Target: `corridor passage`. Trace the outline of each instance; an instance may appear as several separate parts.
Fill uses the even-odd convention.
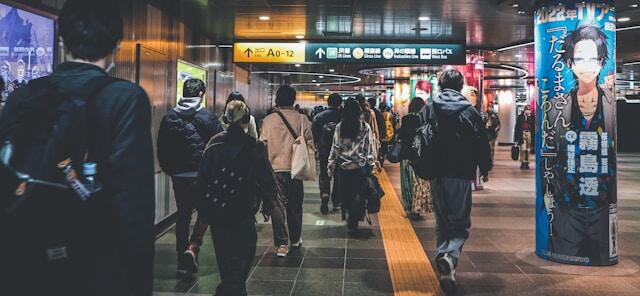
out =
[[[509,160],[508,147],[500,147],[496,153],[496,162],[489,181],[483,190],[474,192],[471,235],[467,242],[457,272],[459,295],[640,295],[640,250],[636,249],[640,241],[640,155],[621,155],[619,162],[619,186],[620,264],[612,267],[585,267],[565,265],[542,260],[535,256],[534,220],[534,168],[524,171],[519,169],[519,163]],[[440,291],[433,273],[435,244],[434,229],[435,221],[431,214],[425,215],[423,220],[410,222],[413,227],[405,228],[397,224],[409,222],[392,208],[399,205],[400,184],[399,165],[385,164],[385,173],[379,178],[385,190],[395,188],[383,198],[382,215],[387,215],[380,224],[378,217],[372,215],[372,226],[364,225],[361,237],[352,238],[348,236],[338,211],[325,216],[319,212],[320,200],[317,182],[305,182],[303,248],[293,250],[287,258],[277,258],[272,243],[271,225],[260,223],[258,227],[258,247],[252,272],[248,282],[249,295],[343,295],[347,296],[368,295],[439,295]],[[211,295],[219,281],[210,233],[206,236],[200,255],[200,270],[195,278],[179,280],[175,277],[175,260],[174,233],[170,230],[156,241],[155,296],[191,295]],[[431,260],[432,266],[418,266],[425,257],[418,254],[388,256],[392,248],[410,250],[417,245]],[[423,272],[421,285],[416,286],[411,274]],[[590,284],[590,290],[581,289],[586,281]],[[403,233],[389,233],[390,238],[383,235],[388,230]],[[416,235],[418,239],[414,242],[410,238]],[[389,266],[401,266],[397,270]]]

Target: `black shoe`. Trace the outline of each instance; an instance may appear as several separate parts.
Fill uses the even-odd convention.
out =
[[[521,163],[520,169],[525,169],[525,163]]]
[[[341,207],[340,203],[333,203],[333,207],[332,211],[338,211],[342,208]]]
[[[329,210],[329,205],[328,207],[329,200],[329,196],[327,195],[321,197],[321,205],[320,210],[323,215],[324,215],[328,214]]]
[[[453,259],[448,253],[446,253],[440,257],[436,259],[436,268],[439,274],[439,281],[442,288],[446,295],[454,294],[456,289],[455,270]]]
[[[525,169],[528,169],[526,170],[530,169],[529,164],[527,163],[525,163]]]

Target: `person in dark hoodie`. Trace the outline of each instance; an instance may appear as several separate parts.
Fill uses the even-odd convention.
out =
[[[40,98],[65,100],[79,96],[87,100],[86,111],[90,114],[86,123],[90,157],[97,166],[96,178],[102,185],[102,190],[81,205],[82,219],[69,213],[77,213],[74,208],[59,206],[72,204],[68,194],[60,191],[42,196],[34,196],[22,205],[35,214],[28,214],[28,219],[7,224],[0,222],[3,243],[0,247],[0,269],[3,295],[124,295],[151,296],[153,291],[154,223],[155,214],[154,165],[151,131],[151,110],[148,96],[141,87],[128,81],[109,77],[109,73],[114,67],[120,41],[123,37],[123,22],[117,3],[113,1],[66,0],[60,12],[57,22],[61,49],[64,53],[66,62],[56,66],[52,75],[31,81],[28,85],[11,93],[0,122],[0,140],[4,140],[13,123],[24,121],[29,125],[37,126],[51,116],[49,108],[29,118],[31,109],[41,93]],[[43,242],[66,243],[70,240],[80,243],[69,247],[54,244],[51,249],[41,249]],[[25,138],[37,136],[32,134],[21,134]],[[12,225],[7,233],[4,225]],[[50,101],[45,102],[50,105],[57,104]],[[93,87],[91,94],[85,93]]]
[[[338,93],[334,93],[329,96],[328,101],[329,108],[316,115],[312,123],[312,132],[318,153],[320,164],[319,184],[321,196],[321,212],[324,214],[328,213],[328,203],[331,196],[334,210],[340,210],[340,201],[335,190],[331,193],[331,182],[332,176],[329,175],[327,170],[328,160],[332,145],[334,132],[337,125],[342,120],[342,111],[340,108],[342,104],[342,98]]]
[[[269,160],[266,145],[247,134],[250,122],[250,109],[241,101],[235,100],[227,104],[224,117],[229,126],[226,131],[214,136],[208,144],[199,169],[198,179],[199,195],[202,198],[197,210],[205,216],[211,226],[212,235],[221,283],[217,286],[215,296],[238,296],[247,295],[246,282],[253,263],[256,250],[257,236],[255,216],[262,203],[262,212],[265,222],[269,221],[278,192],[275,176]]]
[[[436,223],[437,253],[436,258],[436,266],[440,276],[441,285],[446,292],[455,288],[455,270],[464,244],[469,235],[469,229],[471,224],[470,217],[472,202],[471,184],[478,167],[484,179],[488,182],[488,173],[491,167],[490,149],[483,122],[480,114],[460,92],[464,83],[464,79],[461,73],[454,69],[444,71],[439,80],[439,84],[442,90],[430,107],[423,108],[423,118],[429,118],[427,112],[435,112],[439,132],[435,135],[434,146],[434,155],[436,171],[435,177],[430,180]]]
[[[216,116],[206,109],[202,108],[202,102],[205,98],[206,87],[203,81],[199,79],[187,79],[184,84],[182,97],[176,107],[168,111],[161,122],[157,142],[157,152],[160,165],[163,171],[171,176],[177,206],[176,229],[177,274],[181,276],[194,273],[198,271],[197,257],[207,226],[198,214],[193,232],[189,239],[189,230],[192,214],[195,207],[197,171],[207,142],[215,135],[222,131],[222,127]]]

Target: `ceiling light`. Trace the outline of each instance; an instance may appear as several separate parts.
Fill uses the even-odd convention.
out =
[[[319,82],[318,84],[317,82],[316,86],[320,86]]]
[[[618,21],[621,22],[626,22],[630,21],[630,18],[628,17],[621,17],[623,18],[619,18]]]
[[[335,73],[335,69],[329,69],[329,72],[333,73],[334,71]]]
[[[320,74],[319,78],[322,79],[325,77],[321,75]]]
[[[325,89],[326,93],[327,92],[331,91],[329,89]]]
[[[519,4],[515,3],[511,6],[514,8],[520,7],[519,6]]]
[[[267,21],[271,19],[270,18],[269,16],[261,16],[260,15],[259,20],[263,21]]]
[[[305,36],[303,35],[296,35],[296,38],[299,39],[304,39]]]
[[[523,56],[520,54],[516,54],[515,56],[516,58],[520,58]]]
[[[424,16],[417,18],[421,21],[426,21],[430,20],[430,17]]]
[[[525,13],[525,11],[523,10],[518,10],[517,13],[519,15],[524,15]]]
[[[295,64],[295,67],[301,67],[301,64]]]
[[[314,83],[316,83],[318,81],[314,79],[314,80],[311,81]]]
[[[637,4],[633,4],[629,6],[632,8],[636,8],[640,5]]]

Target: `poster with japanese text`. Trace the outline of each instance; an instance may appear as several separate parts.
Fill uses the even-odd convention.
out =
[[[537,160],[536,197],[536,253],[542,258],[565,263],[584,265],[610,265],[618,263],[616,156],[616,124],[614,87],[615,75],[615,9],[612,1],[591,1],[582,2],[566,1],[538,1],[534,19],[535,27],[536,78],[539,91],[538,101],[536,145]]]

